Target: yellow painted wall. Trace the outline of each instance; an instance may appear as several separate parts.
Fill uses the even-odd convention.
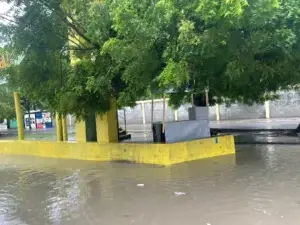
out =
[[[88,160],[97,161],[127,161],[137,163],[152,164],[168,166],[174,164],[218,156],[231,154],[235,154],[234,136],[222,136],[224,137],[213,138],[187,142],[171,144],[139,144],[123,143],[119,144],[109,143],[105,144],[95,143],[83,143],[49,142],[27,141],[0,141],[0,154],[21,155],[26,155],[44,157],[68,159]]]
[[[117,113],[116,100],[111,98],[110,103],[110,109],[104,116],[97,115],[96,118],[97,139],[98,143],[117,143],[118,141],[118,128]]]
[[[77,121],[76,124],[76,141],[79,142],[85,142],[87,141],[86,134],[86,125],[85,121]]]

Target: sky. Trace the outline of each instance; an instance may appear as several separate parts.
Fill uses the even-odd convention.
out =
[[[8,4],[2,0],[0,0],[0,14],[4,14],[10,9],[11,5],[9,4]],[[0,19],[0,24],[7,24],[7,21],[1,18]],[[0,47],[4,46],[3,45],[3,41],[0,41]]]
[[[6,3],[1,0],[0,1],[0,13],[4,13],[7,12],[8,8],[9,10],[10,5]]]

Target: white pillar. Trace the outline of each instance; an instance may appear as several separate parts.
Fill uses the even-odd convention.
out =
[[[145,109],[145,104],[143,101],[141,104],[142,110],[142,114],[143,124],[146,124]]]
[[[271,115],[270,117],[270,103],[271,102],[267,101],[265,103],[265,110],[266,116],[265,114],[266,119],[270,119]]]
[[[71,128],[72,124],[72,117],[69,113],[68,117],[69,121],[69,125]]]
[[[178,110],[175,110],[174,113],[175,121],[178,121]]]
[[[219,121],[220,121],[220,113],[219,104],[216,104],[216,120]]]

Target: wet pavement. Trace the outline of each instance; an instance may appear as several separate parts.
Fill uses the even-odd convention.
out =
[[[235,143],[238,144],[285,144],[300,145],[300,139],[297,134],[294,136],[282,134],[281,132],[255,132],[247,133],[241,132],[243,133],[230,133],[235,136]]]
[[[269,143],[278,144],[300,144],[300,138],[295,134],[290,133],[297,128],[300,123],[300,118],[288,118],[286,119],[266,119],[246,120],[224,121],[210,121],[210,127],[217,130],[221,131],[221,135],[228,134],[233,134],[235,137],[236,143],[243,144],[247,144],[251,143],[258,144],[265,144]],[[127,126],[127,130],[133,137],[131,141],[136,142],[151,142],[153,138],[150,124],[143,125],[139,124],[131,124]]]
[[[283,129],[281,130],[288,129],[286,130],[292,129],[296,129],[300,123],[300,118],[286,118],[284,119],[264,119],[242,120],[234,120],[214,121],[210,121],[210,126],[211,128],[220,129],[232,129],[251,130],[255,130],[260,129],[264,130],[271,129]],[[140,124],[130,124],[128,125],[127,126],[127,130],[130,131],[137,132],[141,130],[151,131],[151,125],[149,124],[144,125]]]
[[[286,130],[292,129],[296,129],[300,123],[300,118],[288,118],[284,119],[265,119],[245,120],[240,120],[220,121],[212,121],[210,122],[211,128],[228,129],[254,130],[259,129],[266,129],[264,130],[271,129],[283,129],[281,130],[288,129]]]
[[[272,119],[268,120],[264,119],[252,120],[219,121],[210,121],[211,128],[221,130],[223,134],[234,134],[236,137],[236,142],[242,144],[257,143],[292,144],[300,144],[300,139],[296,135],[292,136],[286,135],[285,131],[290,132],[297,128],[300,123],[300,118],[289,118],[285,119]],[[132,135],[132,139],[128,142],[152,142],[153,136],[150,124],[127,124],[126,126],[128,133]],[[55,129],[49,129],[45,130],[39,130],[25,131],[25,140],[55,140],[56,138]],[[8,130],[2,129],[0,132],[0,139],[4,140],[7,139],[17,139],[17,130]],[[75,127],[68,127],[69,135],[69,141],[75,141]],[[121,128],[125,128],[125,124],[120,124]],[[247,135],[243,133],[247,131]]]
[[[43,224],[56,225],[99,225],[141,224],[146,225],[245,225],[299,225],[300,215],[300,147],[296,146],[276,145],[246,145],[238,147],[237,155],[226,156],[176,165],[171,167],[158,167],[130,164],[105,163],[10,156],[0,155],[0,225],[39,225]]]

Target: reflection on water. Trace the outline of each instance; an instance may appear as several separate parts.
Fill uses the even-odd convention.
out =
[[[238,144],[256,144],[260,143],[267,144],[300,144],[300,140],[298,136],[295,134],[290,133],[274,132],[252,132],[248,133],[236,133],[235,136],[235,142]]]
[[[223,225],[258,224],[276,225],[280,224],[299,224],[300,214],[300,146],[243,146],[239,148],[236,156],[228,156],[182,164],[167,168],[140,165],[59,160],[28,157],[1,156],[0,173],[0,225],[29,225],[52,224],[57,225],[106,224],[110,225],[129,224],[140,224],[147,225],[162,224],[166,225],[199,224]],[[174,192],[183,192],[187,195],[175,196]],[[144,187],[138,187],[137,184],[144,184]]]

